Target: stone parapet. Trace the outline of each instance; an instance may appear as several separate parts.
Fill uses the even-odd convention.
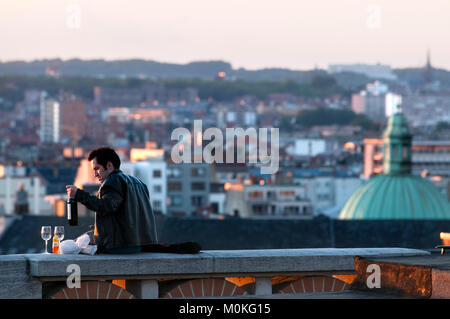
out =
[[[0,298],[43,298],[43,289],[48,283],[57,282],[64,283],[71,274],[70,265],[77,265],[80,270],[80,277],[82,282],[94,281],[121,280],[125,281],[124,288],[130,291],[139,298],[158,298],[158,280],[185,280],[199,278],[254,277],[256,284],[255,294],[271,295],[272,289],[272,277],[277,276],[301,276],[350,274],[354,273],[354,257],[425,256],[430,252],[415,249],[399,248],[314,248],[310,249],[277,249],[255,250],[206,250],[196,254],[145,253],[132,255],[70,255],[38,254],[6,255],[0,256]]]

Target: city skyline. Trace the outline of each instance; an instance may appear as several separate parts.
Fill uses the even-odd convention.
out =
[[[66,60],[73,58],[88,59],[122,60],[136,58],[161,62],[183,64],[196,61],[222,60],[231,63],[234,69],[287,68],[297,70],[318,68],[325,69],[331,64],[387,64],[393,68],[418,67],[425,65],[427,51],[431,51],[431,60],[434,67],[450,70],[450,45],[447,40],[450,34],[450,22],[447,18],[450,7],[450,3],[440,0],[429,3],[418,1],[398,1],[394,3],[383,0],[371,1],[342,0],[338,2],[327,0],[312,3],[286,0],[278,1],[275,7],[271,1],[248,1],[244,4],[234,0],[223,3],[212,1],[198,0],[188,3],[178,0],[169,2],[137,1],[126,7],[120,0],[110,1],[99,0],[94,3],[85,0],[73,1],[44,0],[37,3],[22,1],[5,1],[0,14],[0,27],[7,32],[0,33],[0,41],[6,44],[0,55],[0,62],[59,58]]]

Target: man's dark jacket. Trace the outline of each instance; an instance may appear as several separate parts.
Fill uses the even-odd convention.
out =
[[[130,247],[133,246],[143,246],[157,243],[157,239],[155,219],[151,205],[149,193],[147,186],[137,178],[123,173],[121,170],[114,170],[104,181],[101,185],[98,192],[98,197],[93,196],[82,190],[78,189],[75,196],[75,200],[81,203],[91,210],[95,211],[95,237],[99,253],[105,249]]]

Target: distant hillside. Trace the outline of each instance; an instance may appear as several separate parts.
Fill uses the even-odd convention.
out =
[[[64,61],[60,59],[53,59],[51,60],[38,60],[30,62],[18,61],[0,63],[0,75],[9,75],[13,74],[26,75],[44,75],[48,66],[64,76],[83,76],[106,77],[141,77],[154,79],[165,78],[197,78],[211,78],[217,75],[218,72],[230,72],[232,68],[230,64],[225,62],[219,61],[193,62],[186,64],[173,64],[144,60],[135,59],[131,60],[117,60],[113,61],[97,60],[87,60],[73,59]]]
[[[233,69],[230,63],[222,61],[201,61],[184,64],[179,64],[163,63],[147,60],[134,59],[130,60],[117,60],[113,61],[97,60],[87,60],[73,59],[64,61],[60,59],[50,59],[28,62],[20,61],[4,62],[0,62],[0,75],[19,75],[38,76],[46,74],[46,70],[52,71],[56,72],[62,76],[85,76],[102,78],[119,77],[124,77],[145,78],[157,80],[162,79],[182,79],[189,78],[212,79],[216,78],[219,72],[225,72],[227,79],[236,79],[248,81],[281,81],[292,80],[303,83],[309,83],[315,74],[324,75],[325,71],[314,70],[310,71],[297,71],[288,69],[272,68],[257,70]]]
[[[269,81],[294,81],[300,83],[310,83],[315,76],[325,76],[329,74],[324,70],[296,70],[277,68],[269,68],[257,70],[233,69],[230,63],[223,61],[201,61],[182,64],[163,63],[149,60],[136,59],[107,61],[103,60],[87,60],[73,59],[69,60],[53,59],[46,59],[29,62],[21,61],[0,62],[0,76],[11,75],[41,76],[53,72],[62,76],[76,76],[102,78],[136,78],[157,80],[178,79],[190,79],[194,78],[208,80],[216,78],[219,72],[225,72],[227,80],[240,80],[252,82]],[[361,88],[367,83],[375,80],[364,75],[350,72],[332,74],[338,85],[347,90],[353,90]],[[420,85],[423,78],[423,68],[411,68],[409,69],[397,69],[393,70],[401,82],[405,82],[413,86]],[[450,72],[442,69],[433,69],[433,78],[440,81],[443,86],[450,87]]]
[[[413,87],[417,87],[423,83],[424,75],[424,68],[408,68],[406,69],[397,69],[393,70],[394,72],[400,79],[405,81]],[[436,69],[432,68],[432,76],[433,80],[440,82],[442,86],[446,87],[450,87],[450,71],[442,69]]]

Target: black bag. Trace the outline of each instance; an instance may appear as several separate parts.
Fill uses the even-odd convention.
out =
[[[142,246],[142,252],[155,252],[165,253],[188,254],[195,254],[200,253],[201,247],[198,243],[194,242],[181,242],[183,243],[167,244],[160,243],[156,244],[151,244]],[[90,245],[97,245],[97,253],[100,253],[103,249],[99,246],[97,238],[94,234],[94,229],[85,233],[89,235],[90,239]],[[92,225],[90,228],[94,227]]]
[[[142,252],[157,252],[165,253],[188,254],[195,254],[200,253],[201,247],[198,243],[194,242],[182,242],[184,243],[166,244],[162,244],[162,243],[146,245],[142,247]]]

